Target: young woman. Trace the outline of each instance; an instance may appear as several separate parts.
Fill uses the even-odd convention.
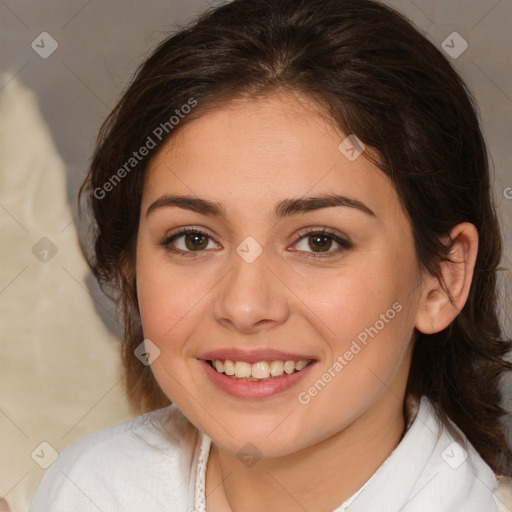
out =
[[[96,225],[91,265],[100,283],[116,291],[125,326],[122,349],[127,391],[136,410],[144,415],[73,442],[48,470],[32,503],[31,512],[88,511],[208,511],[493,512],[510,510],[511,453],[502,428],[500,377],[512,367],[505,359],[511,343],[501,338],[497,314],[496,274],[502,243],[491,195],[486,149],[470,94],[446,58],[396,11],[370,0],[237,0],[212,10],[162,43],[143,65],[102,129],[83,193],[89,198]]]

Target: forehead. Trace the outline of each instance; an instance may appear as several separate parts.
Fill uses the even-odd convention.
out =
[[[354,159],[355,152],[346,152],[353,140],[339,130],[314,102],[296,94],[276,94],[265,98],[236,100],[211,110],[186,124],[171,138],[150,163],[146,173],[143,198],[143,205],[153,201],[161,194],[178,193],[214,199],[225,204],[227,211],[234,213],[249,212],[253,215],[269,209],[271,204],[286,197],[339,193],[363,201],[376,213],[398,205],[398,198],[388,177],[362,154]]]

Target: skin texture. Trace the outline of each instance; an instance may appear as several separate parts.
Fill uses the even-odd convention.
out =
[[[460,224],[452,233],[452,255],[459,263],[442,265],[443,276],[456,302],[452,305],[436,277],[422,273],[415,254],[412,229],[390,180],[363,155],[351,162],[337,147],[345,137],[308,98],[287,92],[258,99],[240,99],[221,106],[183,126],[150,163],[145,179],[136,254],[136,284],[144,335],[159,347],[160,354],[151,367],[164,392],[198,428],[214,440],[207,469],[207,506],[209,511],[304,510],[331,511],[361,487],[391,453],[405,429],[402,411],[415,327],[427,333],[440,331],[451,322],[466,300],[477,250],[477,232],[471,224]],[[271,348],[313,356],[317,361],[305,380],[281,394],[266,399],[245,399],[229,396],[211,384],[197,358],[214,348]],[[365,329],[373,325],[397,302],[402,308],[307,405],[299,402],[298,396],[322,376]],[[337,193],[363,202],[375,215],[345,205],[292,215],[276,222],[268,217],[279,200]],[[164,194],[180,194],[213,200],[225,206],[226,219],[174,207],[160,207],[146,215],[147,208]],[[186,228],[198,228],[209,236],[189,258],[174,254],[161,243]],[[336,241],[316,259],[307,257],[315,252],[303,230],[317,231],[323,228],[351,242],[352,247],[339,252]],[[249,264],[235,250],[248,235],[256,239],[264,252]],[[249,467],[236,454],[249,443],[256,447],[257,462]],[[187,251],[185,235],[172,241],[173,247]]]

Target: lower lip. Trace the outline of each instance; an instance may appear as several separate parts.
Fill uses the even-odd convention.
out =
[[[291,374],[287,374],[268,380],[259,382],[257,381],[249,381],[233,379],[222,373],[217,372],[206,360],[199,360],[207,375],[214,385],[229,395],[241,398],[266,398],[274,396],[291,388],[300,382],[309,372],[311,367],[315,365],[315,361],[311,363],[302,370]]]

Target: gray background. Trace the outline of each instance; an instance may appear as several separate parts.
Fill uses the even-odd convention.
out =
[[[202,0],[161,0],[145,3],[133,1],[61,0],[31,1],[2,0],[0,4],[0,88],[0,96],[16,83],[23,84],[34,92],[44,122],[64,165],[66,198],[72,209],[65,215],[56,217],[54,230],[60,233],[69,226],[76,214],[76,193],[87,169],[99,125],[113,107],[132,74],[154,46],[174,28],[213,3]],[[476,97],[489,149],[495,169],[494,188],[506,242],[502,275],[502,319],[508,335],[512,334],[510,322],[511,269],[512,188],[510,125],[512,118],[512,0],[466,1],[402,0],[387,3],[401,11],[438,47],[455,30],[468,42],[468,49],[457,59],[450,58]],[[105,382],[98,384],[98,393],[77,405],[72,393],[51,395],[52,400],[73,403],[80,426],[69,437],[53,436],[67,409],[53,409],[51,401],[44,408],[50,411],[45,417],[36,407],[32,416],[26,413],[27,391],[34,398],[47,396],[48,388],[43,381],[29,389],[19,389],[17,381],[1,380],[0,431],[2,453],[13,454],[13,465],[0,471],[0,496],[6,494],[13,510],[26,510],[30,497],[43,473],[30,456],[30,449],[46,438],[58,451],[81,435],[115,423],[129,416],[120,388],[115,388],[116,398],[98,414],[109,388]],[[0,285],[0,303],[11,301],[10,293],[29,300],[51,301],[46,287],[18,279],[14,269],[12,275],[3,273]],[[116,330],[111,304],[97,291],[91,279],[86,277],[69,281],[68,287],[88,285],[92,294],[82,293],[79,300],[94,306],[112,331]],[[31,47],[32,41],[45,30],[58,42],[58,48],[48,59],[42,59]],[[0,210],[0,220],[5,224],[15,221],[23,224],[21,208],[7,207],[5,202]],[[69,369],[57,364],[50,373],[56,382],[67,382]],[[96,362],[85,359],[77,363],[77,371],[85,374],[95,367]],[[15,372],[29,380],[30,364],[20,359]],[[9,190],[9,179],[1,182],[5,196],[16,194],[23,198],[23,187]],[[55,319],[64,333],[70,328],[62,318],[64,312],[54,310]],[[23,330],[26,318],[10,322],[11,331]],[[5,349],[0,355],[2,370],[8,365]],[[11,249],[18,243],[15,236],[5,244]],[[38,428],[46,434],[40,440],[34,433]],[[75,264],[63,259],[61,267]],[[2,343],[5,347],[9,342],[4,333]],[[76,386],[91,384],[83,379]],[[12,426],[25,433],[26,440]],[[115,353],[111,350],[109,357],[114,361]],[[17,169],[6,169],[10,174]]]

